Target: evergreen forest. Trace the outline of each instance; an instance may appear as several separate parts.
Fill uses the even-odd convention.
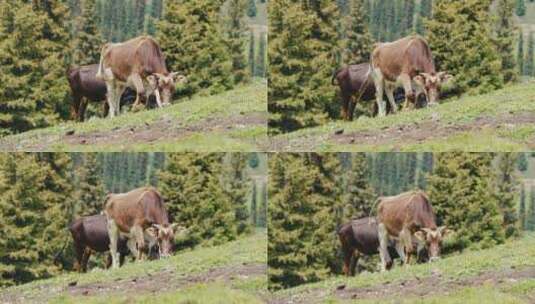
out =
[[[174,154],[146,153],[10,153],[0,155],[0,186],[3,194],[0,200],[0,286],[4,287],[58,275],[64,272],[72,271],[75,258],[72,240],[68,227],[72,220],[81,216],[98,214],[102,211],[104,199],[107,193],[120,193],[132,190],[138,187],[151,185],[157,188],[163,197],[171,221],[188,227],[188,233],[175,235],[175,246],[178,251],[199,246],[215,246],[234,240],[240,236],[252,233],[256,227],[266,227],[267,191],[266,155],[254,153],[180,153]],[[103,255],[89,262],[102,267]]]

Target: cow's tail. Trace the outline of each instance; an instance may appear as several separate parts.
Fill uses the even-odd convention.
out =
[[[372,205],[372,206],[369,211],[368,217],[370,217],[371,219],[372,214],[378,203],[382,198],[383,197],[380,197],[376,199]]]
[[[336,79],[336,77],[344,67],[340,67],[340,68],[334,71],[332,76],[331,83],[332,85],[336,85],[335,81]]]
[[[104,58],[107,51],[110,45],[110,43],[107,43],[102,47],[100,56],[99,67],[96,76],[96,78],[102,80],[104,79],[103,74],[104,67],[103,64]]]
[[[62,256],[65,249],[69,243],[69,238],[66,238],[66,242],[65,240],[64,244],[60,250],[54,255],[53,264],[56,265],[58,264],[58,262]]]

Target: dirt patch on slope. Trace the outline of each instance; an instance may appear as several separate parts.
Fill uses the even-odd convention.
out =
[[[82,295],[86,296],[108,294],[110,293],[127,295],[133,293],[137,295],[141,293],[157,293],[183,288],[193,284],[210,282],[215,281],[225,281],[225,282],[242,279],[265,274],[267,270],[266,265],[260,264],[245,264],[245,265],[229,267],[215,268],[203,273],[181,277],[172,270],[165,270],[156,274],[137,277],[120,280],[110,283],[99,283],[77,286],[70,286],[65,289],[69,294],[77,296]]]
[[[76,281],[70,282],[63,286],[56,286],[44,285],[33,288],[31,293],[26,294],[15,292],[8,294],[0,294],[0,303],[42,303],[61,295],[82,296],[92,296],[115,295],[124,296],[133,298],[142,294],[159,293],[185,288],[191,285],[199,283],[206,283],[216,281],[231,282],[237,280],[245,280],[257,276],[262,276],[267,274],[267,268],[265,264],[244,264],[214,268],[202,273],[181,276],[172,269],[166,269],[156,273],[133,277],[115,279],[115,281],[109,281],[100,283],[82,284],[78,285]]]
[[[49,151],[55,145],[62,143],[69,145],[114,145],[125,148],[131,145],[140,144],[148,144],[159,141],[170,140],[178,140],[196,134],[206,134],[214,132],[221,132],[241,130],[257,126],[265,126],[267,123],[267,114],[264,112],[250,112],[228,117],[221,117],[207,118],[193,123],[189,123],[169,118],[164,116],[158,121],[151,123],[147,123],[137,126],[118,127],[110,130],[82,133],[78,134],[73,130],[67,130],[64,134],[44,135],[31,139],[23,139],[18,142],[14,140],[0,142],[0,150],[5,151],[14,151],[18,150],[31,151]]]
[[[247,128],[256,125],[265,125],[267,122],[265,113],[258,112],[222,118],[211,118],[205,119],[197,123],[189,125],[184,123],[167,119],[151,124],[146,124],[139,127],[120,128],[104,132],[98,132],[67,136],[64,139],[66,143],[71,144],[94,145],[117,143],[149,143],[162,140],[176,140],[198,133],[207,133],[221,131],[229,131]]]
[[[535,123],[535,113],[532,112],[515,114],[509,113],[501,115],[497,117],[479,117],[468,123],[459,124],[449,123],[441,123],[439,117],[419,123],[418,122],[411,124],[385,128],[381,130],[355,132],[344,134],[332,134],[327,140],[338,144],[375,145],[394,144],[398,147],[402,145],[420,143],[424,141],[449,137],[456,134],[464,132],[476,132],[485,129],[499,129],[503,128],[510,129],[523,124]]]
[[[368,287],[348,288],[344,285],[337,286],[334,290],[323,290],[312,289],[302,294],[288,297],[290,298],[273,300],[271,303],[319,303],[327,297],[333,297],[346,300],[359,299],[376,299],[374,300],[407,297],[422,297],[427,296],[453,293],[459,289],[469,287],[475,287],[484,285],[489,286],[494,286],[514,283],[524,279],[535,278],[535,267],[529,267],[520,269],[509,269],[498,271],[492,271],[482,272],[476,276],[454,279],[456,278],[446,278],[437,270],[433,271],[432,275],[421,278],[417,277],[406,280],[386,283]]]

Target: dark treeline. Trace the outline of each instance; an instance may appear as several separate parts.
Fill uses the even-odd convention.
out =
[[[181,0],[51,0],[35,1],[15,0],[0,2],[1,21],[0,27],[0,136],[52,125],[70,118],[70,92],[66,76],[67,69],[71,66],[98,63],[102,44],[111,41],[123,41],[136,36],[147,34],[155,37],[165,54],[168,69],[188,76],[188,84],[177,86],[175,100],[195,94],[216,94],[250,81],[252,77],[263,77],[266,72],[266,31],[260,26],[255,26],[247,15],[247,0],[207,0],[203,1]],[[249,45],[254,45],[251,55]]]
[[[279,289],[324,279],[331,274],[341,273],[341,258],[338,239],[335,233],[338,226],[352,218],[358,218],[376,214],[375,200],[382,195],[393,195],[416,189],[424,189],[428,194],[439,224],[450,228],[456,232],[443,243],[444,254],[467,249],[487,248],[504,242],[507,238],[518,236],[525,227],[520,223],[524,220],[532,223],[535,219],[535,202],[525,199],[523,207],[519,205],[522,189],[519,158],[526,155],[511,153],[444,153],[430,154],[400,153],[354,154],[318,153],[272,154],[269,161],[270,181],[269,185],[268,256],[270,289]]]
[[[531,62],[531,49],[520,57],[516,47],[519,33],[516,21],[514,0],[488,0],[466,1],[432,0],[398,0],[394,1],[378,0],[340,0],[336,1],[314,0],[310,6],[306,2],[291,0],[282,0],[270,5],[270,35],[269,52],[270,68],[269,75],[268,108],[270,112],[269,126],[271,134],[276,134],[319,125],[338,118],[340,105],[336,90],[331,84],[332,73],[341,66],[353,63],[368,62],[375,42],[388,42],[407,35],[420,34],[428,41],[438,70],[454,74],[454,80],[448,90],[450,94],[482,94],[502,87],[519,79],[519,66]]]
[[[82,153],[12,153],[0,155],[0,188],[3,194],[0,200],[0,287],[28,282],[36,279],[49,277],[72,269],[74,258],[71,236],[67,229],[69,223],[79,216],[97,214],[102,211],[104,199],[107,193],[128,191],[137,187],[151,185],[156,187],[161,193],[172,221],[191,228],[187,235],[177,235],[175,241],[178,249],[189,248],[199,245],[210,245],[219,244],[232,240],[256,227],[265,227],[267,206],[266,187],[265,156],[254,153],[181,153],[173,154],[151,153]]]

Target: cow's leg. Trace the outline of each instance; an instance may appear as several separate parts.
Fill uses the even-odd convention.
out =
[[[115,117],[116,112],[115,105],[115,99],[116,85],[115,81],[111,80],[112,81],[106,81],[107,92],[106,97],[107,97],[108,111],[109,117],[111,118]]]
[[[353,257],[351,261],[351,267],[350,265],[351,275],[353,276],[361,271],[358,270],[358,262],[361,255],[360,252],[356,251],[355,251],[353,255]]]
[[[124,91],[126,87],[125,85],[119,84],[116,87],[114,103],[115,101],[115,109],[117,117],[119,114],[120,116],[120,103],[122,94]]]
[[[106,257],[105,268],[108,269],[109,269],[112,264],[112,257],[111,253],[108,253]]]
[[[126,254],[121,253],[120,256],[120,266],[121,266],[123,265],[125,260]]]
[[[112,268],[118,268],[119,266],[119,254],[117,249],[119,236],[119,230],[114,220],[113,219],[108,217],[108,232],[110,240],[110,251],[112,258]]]
[[[387,266],[391,261],[391,259],[388,252],[388,233],[384,224],[379,222],[378,226],[379,246],[379,250],[381,262],[381,271],[383,272],[387,270]]]
[[[137,262],[143,260],[144,253],[146,248],[145,249],[145,245],[144,232],[142,227],[138,225],[134,225],[132,228],[132,233],[136,241],[137,253],[136,258]]]
[[[80,104],[80,106],[78,114],[78,121],[83,122],[85,119],[85,114],[89,101],[87,98],[83,98]]]
[[[91,255],[91,249],[87,248],[84,251],[82,259],[82,272],[87,272],[87,266],[89,259]]]
[[[353,95],[349,101],[349,121],[353,121],[354,117],[354,114],[357,103],[358,102],[357,97],[354,96]]]
[[[133,84],[137,94],[136,95],[136,99],[133,106],[134,109],[140,106],[142,101],[145,101],[145,90],[141,76],[137,74],[132,74],[129,79],[129,82]]]
[[[384,89],[384,78],[380,69],[375,69],[372,74],[373,74],[373,77],[376,90],[376,101],[378,109],[378,116],[381,117],[386,116],[386,103],[383,99]]]
[[[341,95],[341,110],[340,114],[342,119],[347,120],[348,120],[349,116],[349,107],[351,100],[351,95],[342,92]]]
[[[71,118],[75,120],[79,121],[80,111],[80,107],[83,97],[78,94],[73,94],[73,100],[71,106]]]
[[[81,272],[82,272],[82,263],[85,250],[85,246],[78,244],[75,241],[76,264],[75,262],[74,268],[76,271]]]
[[[390,84],[388,85],[386,85],[385,88],[386,94],[389,101],[392,113],[396,113],[397,111],[397,106],[395,101],[394,94],[395,86]]]
[[[403,261],[406,266],[410,264],[410,260],[412,251],[412,239],[411,234],[409,229],[405,228],[403,228],[400,232],[400,241],[402,244],[403,252],[405,256],[403,260]]]
[[[353,256],[353,251],[348,249],[344,249],[344,262],[343,271],[346,276],[350,276],[351,274],[351,263]]]
[[[132,232],[128,239],[127,244],[127,246],[134,257],[137,257],[138,253],[135,236]]]
[[[415,95],[412,88],[412,82],[411,77],[407,74],[401,74],[399,77],[404,89],[405,95],[405,102],[403,110],[409,110],[411,106],[415,103]]]
[[[405,255],[404,247],[401,241],[397,241],[395,244],[395,248],[402,262],[405,263],[406,256]]]

